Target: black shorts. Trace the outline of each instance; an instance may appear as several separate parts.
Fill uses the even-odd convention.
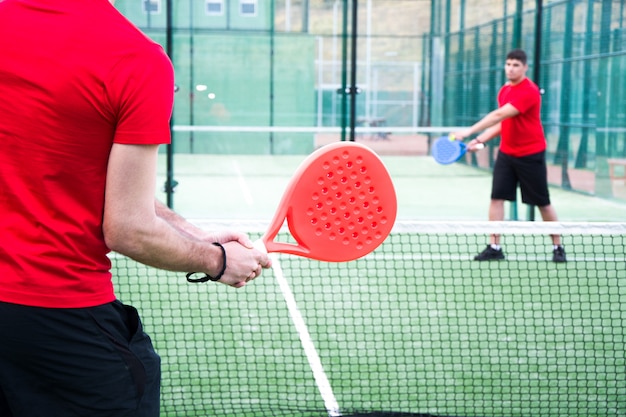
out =
[[[547,180],[547,171],[544,151],[542,152],[522,157],[515,157],[499,152],[493,170],[492,189],[491,198],[501,200],[515,201],[517,196],[517,187],[519,184],[523,203],[542,207],[550,204],[550,199]]]
[[[154,350],[150,338],[144,333],[137,311],[133,308],[116,301],[112,303],[90,308],[66,309],[38,308],[0,302],[0,417],[28,416],[33,417],[63,416],[98,417],[110,416],[123,417],[159,417],[160,373],[160,359]]]

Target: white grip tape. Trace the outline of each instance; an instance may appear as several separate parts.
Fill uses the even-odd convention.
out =
[[[268,253],[267,248],[266,248],[264,243],[263,243],[262,239],[259,239],[253,242],[253,244],[254,248],[266,254]]]

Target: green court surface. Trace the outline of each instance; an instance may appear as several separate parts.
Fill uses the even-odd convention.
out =
[[[483,243],[483,236],[444,234],[395,233],[371,256],[345,264],[323,263],[286,255],[276,258],[274,268],[241,290],[213,284],[187,285],[182,275],[149,269],[123,259],[115,259],[118,292],[122,300],[136,305],[163,361],[162,411],[165,416],[322,417],[368,411],[399,411],[441,416],[488,416],[603,417],[623,415],[626,410],[626,333],[622,324],[626,316],[626,270],[622,234],[618,252],[593,258],[584,249],[602,244],[603,239],[587,238],[570,251],[571,261],[563,265],[549,263],[541,245],[523,238],[515,244],[535,248],[511,255],[509,261],[493,263],[471,262],[471,256]]]
[[[305,156],[190,155],[176,155],[174,160],[175,178],[179,183],[174,194],[174,208],[186,217],[196,219],[270,219],[291,176]],[[486,220],[489,201],[491,176],[489,172],[458,164],[444,166],[436,164],[432,158],[427,156],[383,156],[382,158],[391,174],[398,195],[399,219],[420,220]],[[626,221],[626,201],[604,199],[552,187],[551,197],[561,221]],[[165,158],[162,159],[158,184],[160,190],[165,180]],[[527,207],[520,204],[518,208],[518,219],[527,219]],[[165,202],[165,194],[159,193],[158,197]]]
[[[465,226],[486,217],[490,174],[460,165],[441,167],[425,157],[384,157],[396,184],[400,206],[398,228],[375,252],[359,260],[346,263],[324,263],[289,255],[275,255],[273,268],[240,290],[216,284],[187,284],[183,274],[153,270],[122,257],[112,256],[119,299],[137,306],[163,362],[162,416],[286,417],[350,416],[359,413],[391,411],[433,416],[530,417],[607,417],[626,415],[626,284],[625,225],[616,223],[615,231],[585,232],[584,224],[563,235],[568,253],[567,264],[550,263],[551,250],[544,232],[512,234],[507,237],[506,262],[474,262],[471,257],[485,246],[486,233]],[[175,206],[183,215],[198,219],[232,219],[256,239],[264,229],[257,219],[268,222],[285,186],[302,157],[201,156],[177,156]],[[624,204],[554,189],[552,197],[564,222],[602,222],[623,220]],[[439,232],[412,220],[452,222]]]

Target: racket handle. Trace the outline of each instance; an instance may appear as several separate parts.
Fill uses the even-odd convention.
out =
[[[477,149],[480,150],[485,148],[485,144],[481,142],[475,145],[476,150]]]
[[[259,239],[253,242],[253,244],[254,248],[266,254],[268,253],[267,249],[262,239]]]

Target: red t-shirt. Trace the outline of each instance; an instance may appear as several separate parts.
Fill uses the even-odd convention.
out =
[[[174,84],[172,65],[162,48],[144,35],[115,9],[107,0],[2,0],[0,4],[0,200],[0,301],[36,306],[73,308],[98,305],[115,300],[102,224],[107,161],[113,143],[132,144],[164,144],[170,141],[169,120],[172,113]]]
[[[503,120],[501,124],[501,137],[500,150],[504,153],[512,156],[519,157],[537,153],[546,149],[546,142],[540,117],[541,97],[538,86],[526,78],[517,85],[506,84],[502,87],[498,95],[498,103],[500,107],[508,103],[514,107],[520,112],[517,116]]]

